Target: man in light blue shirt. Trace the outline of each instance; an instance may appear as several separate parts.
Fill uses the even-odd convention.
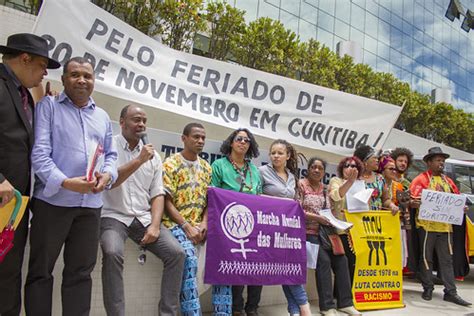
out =
[[[64,265],[62,287],[62,315],[88,315],[90,310],[91,288],[92,283],[90,274],[95,266],[98,248],[100,217],[102,203],[101,192],[113,183],[117,177],[116,165],[117,153],[113,146],[111,122],[106,112],[95,105],[94,100],[90,97],[94,88],[94,74],[92,66],[85,58],[75,57],[65,63],[62,78],[65,91],[58,96],[45,96],[35,108],[35,142],[31,158],[36,179],[31,209],[33,214],[30,236],[30,254],[29,269],[25,289],[25,306],[27,315],[51,315],[53,281],[52,272],[62,247],[64,244]]]

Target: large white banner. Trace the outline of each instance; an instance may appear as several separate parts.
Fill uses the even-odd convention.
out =
[[[256,134],[274,139],[283,138],[295,144],[343,155],[350,155],[358,143],[362,143],[377,147],[381,147],[399,115],[401,107],[333,90],[239,66],[173,50],[157,42],[86,0],[69,0],[55,1],[44,1],[33,32],[48,39],[52,56],[63,63],[72,56],[84,56],[93,62],[96,75],[96,89],[100,92],[194,118],[231,128],[246,127]],[[51,76],[59,81],[60,71],[51,71]]]
[[[181,134],[174,133],[167,131],[151,128],[146,129],[150,143],[154,145],[155,149],[160,155],[163,160],[175,153],[181,151],[183,146],[181,138]],[[220,152],[220,148],[222,144],[223,140],[215,140],[207,137],[204,149],[200,156],[211,164],[216,160],[224,156]],[[259,150],[260,154],[259,157],[253,159],[252,162],[258,167],[265,164],[270,163],[268,150],[260,148]],[[336,176],[337,170],[337,165],[328,163],[326,166],[325,174],[323,178],[323,183],[327,185],[332,177]],[[300,178],[306,178],[308,173],[307,166],[307,162],[303,159],[299,159],[298,162],[299,171],[298,173]],[[114,134],[122,133],[118,122],[112,122]]]

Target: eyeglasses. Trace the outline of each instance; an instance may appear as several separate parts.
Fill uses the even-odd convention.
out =
[[[250,138],[242,136],[237,136],[234,138],[234,142],[240,142],[249,143],[251,142]]]
[[[355,164],[346,164],[345,163],[344,168],[357,168],[357,165]]]

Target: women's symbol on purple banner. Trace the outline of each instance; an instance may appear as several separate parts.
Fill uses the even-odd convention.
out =
[[[204,281],[208,284],[231,285],[255,285],[304,284],[306,280],[306,258],[304,213],[298,202],[293,200],[248,194],[217,188],[209,188],[207,197],[208,207],[208,228],[205,272]]]
[[[249,241],[248,237],[252,232],[254,228],[254,219],[251,211],[246,207],[235,202],[232,202],[225,208],[221,215],[221,228],[227,238],[236,243],[240,244],[240,248],[230,248],[231,253],[241,253],[245,260],[247,258],[246,252],[257,252],[257,249],[245,249],[244,244]]]

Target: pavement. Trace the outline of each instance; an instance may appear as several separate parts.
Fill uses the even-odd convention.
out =
[[[363,315],[374,316],[406,315],[427,316],[444,316],[448,315],[465,316],[474,316],[474,307],[463,307],[443,300],[443,285],[435,285],[435,289],[433,293],[433,299],[430,301],[426,301],[421,298],[422,288],[420,283],[414,280],[405,278],[403,286],[403,293],[405,308],[390,309],[370,311],[366,311],[362,312]],[[456,281],[456,285],[458,289],[458,294],[464,299],[474,304],[474,265],[470,265],[470,274],[465,277],[464,281]],[[264,306],[259,308],[259,316],[285,316],[289,315],[286,309],[286,305],[282,305]],[[312,315],[320,315],[318,304],[318,300],[310,302],[311,306]],[[346,314],[339,313],[341,316]]]

